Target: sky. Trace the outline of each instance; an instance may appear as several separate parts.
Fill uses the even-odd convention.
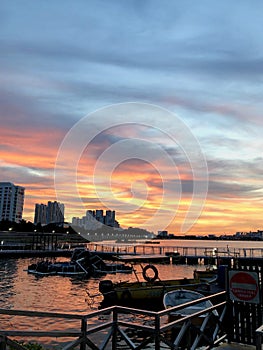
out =
[[[116,217],[122,227],[140,227],[156,233],[165,229],[174,234],[232,234],[238,231],[254,231],[262,229],[263,187],[262,137],[263,133],[263,24],[262,19],[263,3],[259,1],[197,1],[128,1],[66,1],[1,0],[0,5],[0,149],[1,181],[9,181],[26,188],[23,219],[33,221],[35,204],[56,200],[64,203],[66,220],[70,221],[73,216],[83,216],[88,209],[116,209]]]

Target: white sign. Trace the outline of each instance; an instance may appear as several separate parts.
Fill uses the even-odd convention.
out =
[[[229,295],[231,300],[240,301],[251,303],[260,303],[259,288],[259,280],[257,272],[239,271],[229,271]]]

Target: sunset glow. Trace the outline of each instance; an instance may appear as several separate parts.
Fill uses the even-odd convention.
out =
[[[20,1],[10,2],[5,1],[0,4],[1,15],[0,100],[1,139],[0,148],[1,181],[9,181],[26,188],[23,219],[33,221],[35,204],[63,199],[66,220],[70,222],[73,216],[84,216],[87,209],[114,209],[121,227],[139,227],[155,232],[165,229],[174,234],[232,234],[236,232],[263,229],[263,171],[262,142],[263,126],[262,73],[261,64],[263,50],[261,10],[263,5],[259,0],[254,7],[248,3],[210,2],[152,2],[132,3],[123,1],[105,2],[80,1],[75,4],[52,2],[37,4],[31,0],[26,7]],[[203,204],[201,196],[193,197],[193,193],[206,183],[205,169],[208,177],[208,188]],[[189,214],[189,221],[200,208],[200,213],[186,233],[181,227]],[[78,127],[81,132],[62,154],[64,143]],[[128,108],[124,109],[125,103],[138,103],[138,114]],[[87,144],[78,152],[77,142],[82,142],[86,132]],[[64,174],[59,179],[61,187],[58,191],[55,184],[55,174]],[[197,161],[199,157],[204,161],[207,168]],[[94,135],[89,141],[88,133],[92,131]],[[152,109],[147,116],[147,104]],[[120,114],[118,104],[124,105]],[[73,159],[76,169],[70,164]]]

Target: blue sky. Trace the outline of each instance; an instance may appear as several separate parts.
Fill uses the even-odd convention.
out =
[[[1,132],[0,156],[2,181],[9,181],[26,186],[26,197],[24,217],[29,220],[33,219],[34,204],[54,199],[54,166],[58,150],[64,137],[80,119],[100,108],[119,103],[134,102],[157,105],[174,113],[184,122],[199,143],[207,162],[209,181],[207,200],[202,214],[191,231],[201,233],[220,233],[262,229],[262,195],[263,166],[262,159],[263,109],[262,90],[263,68],[263,24],[262,20],[263,2],[257,1],[136,1],[4,1],[0,2],[0,110]],[[136,221],[143,223],[137,215],[135,220],[130,216],[122,219],[126,225],[136,226]],[[74,213],[67,204],[69,219]],[[168,228],[177,232],[176,223]],[[159,119],[160,129],[166,121]],[[142,207],[141,216],[148,210]],[[147,136],[153,141],[153,133]]]

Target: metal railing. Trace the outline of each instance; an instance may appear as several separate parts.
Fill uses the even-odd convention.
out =
[[[211,296],[196,300],[192,302],[157,312],[114,306],[89,313],[84,315],[16,310],[12,310],[0,309],[0,314],[5,322],[7,317],[26,317],[31,319],[31,324],[30,329],[17,330],[18,326],[14,326],[14,329],[0,329],[0,350],[7,349],[7,346],[17,350],[25,349],[22,343],[16,341],[17,338],[22,339],[26,342],[30,339],[35,338],[39,344],[41,338],[56,339],[67,338],[67,343],[58,347],[62,350],[69,350],[77,348],[83,350],[88,349],[97,350],[112,349],[110,350],[123,349],[140,350],[150,346],[152,349],[159,350],[164,348],[173,350],[180,349],[189,349],[193,350],[202,345],[202,349],[209,349],[215,346],[221,342],[226,338],[226,333],[222,326],[226,310],[225,292],[221,292]],[[39,318],[44,320],[48,319],[60,318],[66,323],[74,321],[75,323],[71,325],[71,329],[51,330],[32,330],[35,318]],[[214,302],[212,306],[190,315],[178,318],[173,316],[176,312],[178,313],[183,308],[191,306],[207,300],[224,300],[222,301]],[[45,328],[45,320],[42,327]]]
[[[179,246],[170,246],[142,244],[138,245],[130,244],[122,244],[122,245],[107,243],[95,243],[93,242],[88,244],[89,249],[93,251],[109,253],[116,253],[124,255],[127,254],[139,255],[162,254],[160,255],[170,252],[179,252],[181,256],[206,257],[228,257],[251,258],[263,258],[263,248],[220,248],[216,247],[216,241],[214,247],[204,247],[200,246],[200,242],[197,241],[199,247]],[[211,241],[211,246],[213,243]]]
[[[262,350],[262,346],[263,334],[263,325],[261,326],[258,328],[257,327],[256,334],[256,350]]]

